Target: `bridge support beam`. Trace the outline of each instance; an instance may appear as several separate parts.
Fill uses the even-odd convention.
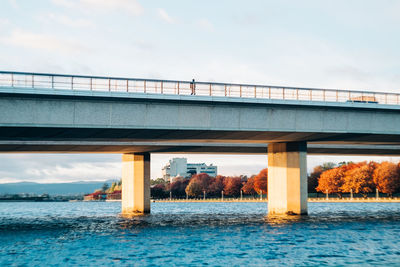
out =
[[[142,154],[123,154],[122,159],[123,162],[122,167],[122,215],[132,215],[150,213],[150,153],[144,153]]]
[[[268,210],[269,214],[307,214],[307,181],[306,142],[294,142],[290,143],[272,143],[268,145]]]

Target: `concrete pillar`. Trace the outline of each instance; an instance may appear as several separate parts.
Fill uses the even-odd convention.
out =
[[[307,214],[307,181],[306,142],[294,142],[292,143],[272,143],[268,145],[268,208],[269,214]]]
[[[150,153],[144,153],[142,154],[123,154],[122,159],[123,162],[122,167],[122,215],[130,215],[141,214],[150,212]]]

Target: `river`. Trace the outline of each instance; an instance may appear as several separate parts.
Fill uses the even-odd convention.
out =
[[[139,266],[210,265],[253,266],[280,265],[299,266],[322,265],[400,265],[400,203],[309,203],[309,216],[280,218],[267,217],[267,203],[152,203],[152,215],[126,219],[119,216],[120,202],[2,202],[0,206],[0,266],[15,265],[41,266],[62,265],[132,265]]]

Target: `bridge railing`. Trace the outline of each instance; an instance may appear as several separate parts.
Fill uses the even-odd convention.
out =
[[[110,77],[52,74],[0,71],[0,87],[31,88],[59,90],[101,91],[158,94],[185,95],[215,96],[270,99],[306,101],[347,102],[375,103],[396,105],[400,105],[400,94],[379,92],[333,89],[321,89],[271,86],[242,84],[222,83],[181,81],[165,80],[142,79]]]

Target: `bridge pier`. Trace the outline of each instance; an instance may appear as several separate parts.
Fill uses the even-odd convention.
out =
[[[268,214],[307,214],[307,167],[306,160],[307,150],[306,142],[293,142],[289,143],[270,143],[268,146]]]
[[[123,154],[122,159],[123,162],[122,167],[122,215],[132,215],[150,213],[150,153],[143,153],[141,154]]]

